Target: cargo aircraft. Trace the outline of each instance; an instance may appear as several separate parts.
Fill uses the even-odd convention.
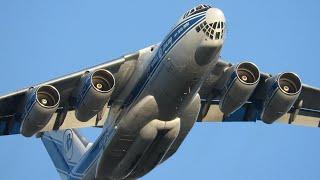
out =
[[[51,158],[61,178],[71,180],[93,180],[138,179],[172,156],[178,149],[195,123],[208,122],[244,122],[261,120],[268,124],[279,122],[291,124],[319,127],[320,113],[320,90],[302,83],[298,75],[291,72],[283,72],[276,75],[260,72],[257,66],[251,62],[245,61],[235,64],[224,61],[220,55],[226,36],[226,19],[221,9],[201,4],[185,13],[179,20],[162,42],[96,66],[74,73],[0,97],[0,135],[21,134],[26,137],[36,137],[41,139]],[[102,132],[95,142],[88,142],[76,129],[86,127],[93,127],[102,128]]]

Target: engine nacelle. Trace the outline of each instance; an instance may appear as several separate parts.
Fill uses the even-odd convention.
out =
[[[272,123],[288,112],[299,96],[301,92],[302,86],[301,80],[296,74],[292,73],[283,73],[276,76],[267,79],[265,85],[266,93],[266,97],[263,104],[263,110],[262,108],[261,118],[264,122],[269,124]]]
[[[57,89],[50,85],[46,85],[36,88],[31,88],[27,94],[26,97],[25,103],[22,109],[20,118],[22,121],[21,128],[20,130],[21,134],[27,137],[30,137],[38,132],[47,125],[52,116],[56,111],[59,105],[60,101],[60,95]]]
[[[224,114],[229,115],[238,109],[247,102],[250,97],[258,84],[260,78],[260,74],[259,70],[255,64],[248,62],[244,62],[237,65],[234,65],[227,69],[225,72],[223,80],[226,82],[224,85],[222,96],[219,106],[220,106],[220,109]]]
[[[114,89],[115,83],[115,79],[112,73],[104,69],[100,69],[95,71],[91,73],[88,73],[81,78],[79,88],[77,89],[76,96],[75,114],[77,119],[83,122],[87,121],[100,112],[109,100],[112,93]]]

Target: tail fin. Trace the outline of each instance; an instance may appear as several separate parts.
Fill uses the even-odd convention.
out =
[[[46,132],[42,134],[41,139],[57,170],[62,180],[63,179],[68,179],[69,174],[73,168],[80,160],[82,156],[90,147],[92,143],[90,143],[82,136],[80,134],[76,129],[66,129],[66,130]]]

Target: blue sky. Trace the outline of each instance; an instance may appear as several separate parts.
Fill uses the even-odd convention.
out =
[[[316,75],[319,69],[320,34],[319,36],[320,20],[319,1],[313,0],[298,1],[280,0],[257,1],[241,0],[235,1],[227,0],[205,1],[128,1],[120,0],[112,2],[108,1],[78,1],[4,0],[0,2],[0,95],[76,71],[105,61],[161,41],[182,14],[199,3],[207,3],[220,8],[225,12],[228,25],[228,35],[223,51],[223,57],[234,63],[249,59],[256,63],[262,71],[274,74],[285,71],[293,71],[299,74],[305,83],[320,87],[320,78]],[[223,124],[197,124],[175,156],[142,179],[190,179],[259,180],[282,179],[298,180],[302,179],[316,180],[320,178],[319,168],[320,129],[300,127],[279,124],[267,125],[260,123],[225,123]],[[39,139],[17,136],[0,137],[0,179],[44,179],[53,180],[59,178],[45,149]],[[84,131],[93,139],[100,132],[97,128]]]

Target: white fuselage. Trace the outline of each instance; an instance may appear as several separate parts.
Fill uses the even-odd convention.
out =
[[[120,100],[114,102],[102,133],[90,149],[84,156],[78,166],[73,169],[70,179],[93,179],[101,169],[112,165],[116,166],[127,154],[127,145],[123,145],[121,154],[115,158],[112,153],[116,150],[115,145],[122,146],[120,139],[121,139],[125,133],[133,137],[140,131],[132,131],[128,129],[136,129],[140,130],[145,124],[155,119],[163,121],[170,121],[179,117],[183,111],[196,95],[208,73],[216,63],[220,53],[224,38],[224,28],[216,28],[220,35],[210,32],[212,29],[204,27],[207,25],[221,22],[225,23],[225,19],[223,14],[219,9],[211,8],[207,10],[193,15],[189,17],[181,18],[177,24],[160,45],[156,45],[145,49],[141,51],[136,70],[133,74],[128,85],[124,88],[119,96]],[[153,97],[155,104],[151,105],[146,103],[146,109],[152,107],[152,113],[144,120],[136,119],[138,117],[144,119],[143,113],[137,112],[137,105],[140,105],[138,109],[143,111],[141,104],[146,97]],[[210,39],[210,33],[214,37]],[[148,115],[149,111],[144,113]],[[110,164],[104,165],[105,162]]]

